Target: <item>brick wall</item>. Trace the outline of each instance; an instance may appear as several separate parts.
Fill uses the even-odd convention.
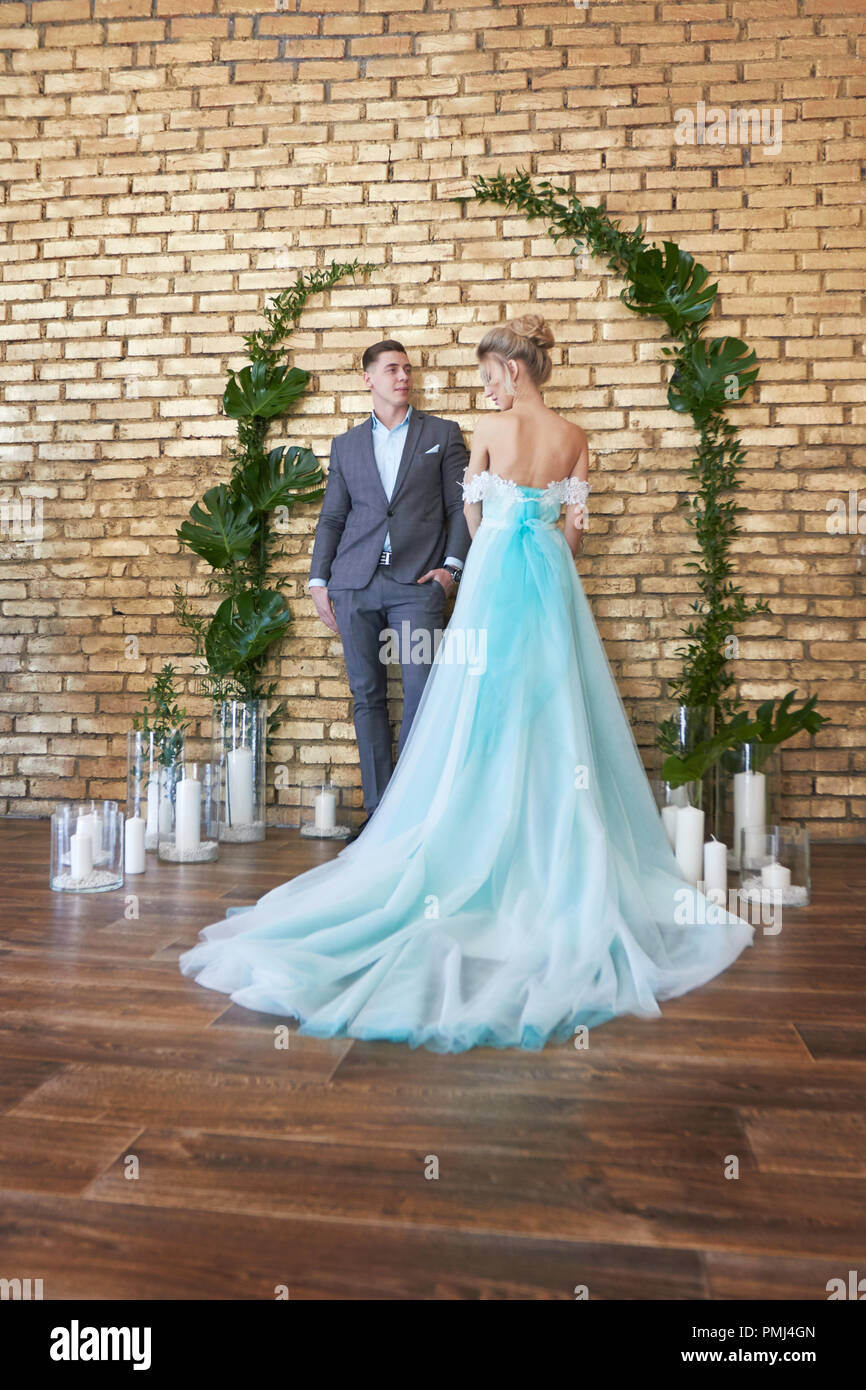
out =
[[[595,261],[578,268],[542,227],[490,205],[452,203],[474,174],[523,169],[556,178],[660,240],[671,236],[708,265],[721,286],[713,332],[744,336],[761,358],[761,387],[735,415],[747,450],[738,578],[749,594],[768,596],[774,616],[742,630],[737,669],[744,699],[817,691],[832,724],[817,741],[783,750],[784,813],[825,837],[857,835],[866,813],[864,534],[827,532],[827,502],[861,486],[857,447],[863,436],[864,103],[864,0],[752,0],[748,3],[449,4],[415,0],[48,0],[1,6],[2,112],[0,481],[5,499],[42,498],[44,541],[6,535],[1,548],[0,813],[47,814],[56,799],[123,794],[125,731],[143,690],[165,659],[191,671],[190,645],[171,615],[174,583],[202,594],[202,567],[176,544],[175,530],[206,487],[227,477],[233,426],[218,409],[227,369],[244,364],[242,335],[260,324],[261,303],[307,267],[357,256],[382,268],[313,302],[295,338],[295,361],[315,374],[304,410],[271,437],[310,444],[325,463],[331,437],[359,421],[369,408],[358,365],[364,345],[389,334],[405,342],[418,372],[417,405],[458,420],[468,440],[482,403],[473,346],[489,325],[534,303],[551,320],[558,342],[547,402],[584,424],[592,445],[593,511],[580,569],[640,744],[648,751],[694,588],[686,564],[690,536],[677,509],[694,436],[667,407],[658,323],[634,318],[618,302],[620,283]],[[297,798],[329,759],[351,805],[360,805],[359,780],[340,646],[317,622],[303,589],[315,513],[296,514],[285,538],[295,621],[275,668],[292,713],[278,746],[280,792],[269,790],[271,823],[297,824]],[[707,107],[780,109],[782,143],[679,144],[674,111]],[[210,705],[189,688],[186,704],[208,729]]]

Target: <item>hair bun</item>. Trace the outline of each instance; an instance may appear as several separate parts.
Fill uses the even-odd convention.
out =
[[[544,318],[537,314],[528,314],[510,320],[509,325],[515,334],[531,341],[541,348],[547,350],[553,346],[555,341],[552,331]]]

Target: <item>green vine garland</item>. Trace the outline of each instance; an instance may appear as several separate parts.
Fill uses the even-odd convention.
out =
[[[734,679],[724,647],[735,626],[770,610],[765,599],[750,602],[733,579],[732,543],[738,532],[737,515],[745,509],[733,497],[740,485],[738,468],[744,457],[737,430],[725,416],[727,406],[740,402],[758,376],[755,353],[740,339],[728,337],[706,340],[700,335],[715,303],[718,285],[710,282],[708,270],[670,240],[663,243],[663,251],[645,241],[641,224],[628,232],[600,206],[585,206],[573,191],[542,180],[535,188],[527,172],[508,177],[501,172],[491,178],[475,177],[472,195],[480,202],[496,202],[532,218],[546,218],[553,241],[570,238],[575,257],[587,249],[626,281],[619,298],[631,312],[660,318],[675,346],[660,349],[674,364],[666,398],[673,411],[690,415],[700,438],[689,470],[694,492],[678,499],[695,534],[700,558],[686,562],[695,573],[699,596],[691,606],[696,616],[682,631],[689,644],[676,650],[683,663],[680,678],[668,681],[669,694],[678,704],[712,711],[716,737],[699,752],[704,769],[746,733],[760,742],[764,733],[778,743],[780,720],[773,724],[773,701],[763,705],[752,723],[732,692]],[[687,780],[685,763],[674,755],[678,748],[675,714],[658,725],[657,745],[670,755],[662,772],[673,783]],[[814,711],[814,695],[798,710],[790,710],[791,691],[783,701],[785,738],[805,728],[814,733],[826,720]],[[453,200],[465,205],[466,195]]]
[[[237,445],[232,450],[233,467],[229,482],[209,488],[177,531],[179,541],[209,564],[208,589],[226,596],[212,615],[193,607],[179,585],[174,589],[174,612],[179,624],[192,636],[201,684],[212,701],[271,698],[277,682],[262,683],[270,646],[284,636],[292,617],[283,591],[286,582],[273,573],[280,552],[274,550],[272,531],[274,513],[322,497],[324,477],[315,454],[308,448],[280,445],[265,452],[264,439],[275,418],[294,407],[306,389],[311,374],[283,360],[284,344],[296,327],[308,299],[354,273],[368,274],[375,267],[353,261],[303,273],[264,308],[267,327],[243,336],[250,364],[231,374],[222,399],[224,413],[237,421]],[[283,701],[267,717],[267,747],[286,712]]]

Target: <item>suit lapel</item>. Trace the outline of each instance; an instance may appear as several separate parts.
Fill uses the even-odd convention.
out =
[[[416,454],[425,417],[424,413],[418,411],[413,408],[408,427],[407,433],[391,499],[391,505],[394,502],[410,470],[413,459]]]

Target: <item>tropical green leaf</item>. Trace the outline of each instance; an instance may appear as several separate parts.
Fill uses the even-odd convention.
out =
[[[708,271],[673,242],[664,241],[664,254],[654,247],[639,253],[632,263],[633,278],[621,292],[621,298],[628,308],[637,313],[660,316],[666,323],[671,334],[678,337],[685,325],[701,322],[711,312],[718,288],[717,283],[707,285]]]
[[[729,404],[738,402],[757,377],[756,355],[742,340],[727,337],[713,339],[707,342],[699,338],[686,344],[676,356],[677,365],[668,392],[668,402],[676,412],[690,412],[699,426],[714,413],[724,411]],[[728,390],[733,378],[736,382],[736,396],[731,396]]]
[[[209,668],[218,675],[237,672],[238,668],[260,656],[270,644],[282,636],[290,621],[290,613],[284,597],[274,590],[243,591],[236,599],[228,598],[217,609],[206,637],[205,650]]]
[[[248,555],[257,533],[252,505],[244,497],[233,497],[228,487],[222,483],[206,491],[203,498],[204,506],[196,502],[190,510],[190,520],[183,523],[177,531],[177,536],[182,543],[204,559],[215,569],[227,569],[234,562]]]
[[[323,495],[324,476],[314,453],[309,448],[280,446],[270,450],[264,459],[247,464],[237,478],[236,485],[250,501],[258,513],[270,512],[279,506],[290,506],[297,501],[314,500]]]
[[[310,379],[310,374],[302,369],[271,367],[264,361],[256,361],[236,373],[232,373],[223,395],[223,407],[225,414],[233,418],[254,418],[269,419],[286,411],[303,393]]]

